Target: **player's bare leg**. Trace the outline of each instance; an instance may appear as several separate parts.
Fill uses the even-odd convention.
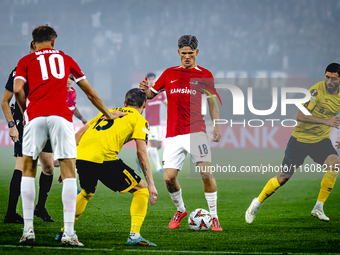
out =
[[[135,246],[133,245],[142,246],[156,246],[155,244],[143,238],[140,234],[140,230],[146,215],[147,211],[149,196],[149,192],[147,184],[142,180],[136,186],[129,191],[133,196],[131,204],[130,212],[131,216],[131,226],[130,233],[129,237],[127,241],[127,245]]]
[[[47,211],[45,207],[45,205],[53,180],[54,167],[53,164],[53,154],[48,152],[41,152],[39,156],[40,164],[41,162],[42,172],[39,181],[39,191],[38,202],[35,208],[34,213],[36,216],[41,218],[45,222],[54,222],[54,221],[50,216]]]
[[[187,212],[183,201],[181,189],[179,184],[177,180],[178,171],[177,169],[167,168],[168,169],[164,169],[164,178],[166,186],[170,196],[177,208],[177,211],[175,215],[172,219],[169,224],[169,228],[171,229],[175,229],[179,227],[181,219],[187,215]]]
[[[63,245],[78,246],[84,246],[78,240],[74,230],[75,213],[76,209],[77,189],[76,179],[75,172],[75,165],[76,159],[59,159],[60,166],[60,170],[61,178],[63,182],[62,199],[63,203],[64,221],[64,232],[61,241]]]
[[[23,164],[24,162],[23,157],[16,156],[18,157],[15,157],[15,169],[12,176],[10,183],[9,195],[8,206],[7,212],[5,216],[4,223],[12,223],[23,224],[23,219],[21,215],[17,213],[16,212],[17,205],[20,195],[20,190],[22,174]]]
[[[217,192],[216,181],[212,174],[210,170],[211,163],[209,162],[198,162],[197,165],[198,166],[200,170],[200,174],[204,185],[204,191],[207,202],[209,207],[210,213],[213,219],[212,230],[217,231],[222,231],[222,229],[218,221],[217,210]],[[209,169],[209,171],[205,170]]]
[[[20,240],[20,244],[28,244],[33,242],[35,238],[33,223],[34,204],[35,196],[35,179],[37,168],[37,160],[33,160],[33,158],[25,155],[24,154],[23,159],[24,159],[23,172],[21,184],[22,208],[23,206],[24,229],[22,238]]]
[[[339,160],[337,155],[333,154],[328,156],[324,163],[325,164],[327,165],[327,172],[325,173],[321,182],[321,186],[317,201],[312,211],[311,212],[311,216],[319,218],[321,221],[325,221],[328,222],[330,218],[326,216],[323,210],[323,206],[331,191],[334,186],[338,172],[339,166]]]

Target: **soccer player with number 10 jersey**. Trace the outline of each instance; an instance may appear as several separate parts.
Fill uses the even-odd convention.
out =
[[[72,122],[72,114],[67,105],[67,80],[70,73],[74,75],[75,81],[88,97],[91,102],[102,112],[107,119],[114,119],[124,114],[119,112],[110,113],[99,96],[89,83],[77,64],[72,58],[61,51],[53,49],[57,34],[52,27],[45,25],[34,28],[32,33],[33,39],[33,45],[36,51],[22,58],[18,64],[14,84],[14,94],[22,112],[26,109],[27,115],[26,124],[24,128],[23,143],[23,151],[24,163],[21,186],[22,201],[23,207],[24,229],[20,244],[27,244],[33,242],[35,238],[33,227],[33,217],[35,194],[35,179],[37,167],[37,157],[42,150],[48,138],[50,138],[54,159],[59,159],[61,176],[63,183],[62,195],[65,231],[61,241],[64,245],[83,246],[78,240],[74,230],[74,221],[77,191],[75,171],[75,161],[77,154]],[[26,103],[24,88],[26,81],[29,87],[29,92]]]

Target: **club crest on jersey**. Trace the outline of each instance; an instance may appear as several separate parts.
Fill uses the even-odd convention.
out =
[[[317,90],[315,89],[314,88],[311,92],[311,96],[317,96],[318,94]]]

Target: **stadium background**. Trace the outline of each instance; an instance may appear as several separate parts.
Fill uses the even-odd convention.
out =
[[[46,23],[54,27],[58,33],[55,48],[60,49],[74,58],[108,107],[122,106],[126,91],[132,87],[136,87],[147,72],[154,72],[159,76],[164,69],[180,64],[177,52],[177,39],[184,34],[197,35],[200,51],[196,62],[211,71],[215,77],[232,79],[236,84],[256,78],[264,80],[271,78],[290,80],[295,79],[294,83],[284,83],[289,85],[307,88],[319,80],[323,80],[324,69],[330,62],[339,62],[340,52],[339,12],[340,2],[335,0],[291,0],[281,1],[259,0],[255,1],[239,0],[199,0],[195,1],[165,0],[135,0],[115,1],[93,0],[1,0],[0,5],[0,79],[4,87],[11,71],[16,65],[19,59],[28,53],[32,29]],[[339,252],[339,200],[340,190],[336,184],[325,209],[331,220],[330,225],[308,218],[318,193],[320,178],[305,178],[300,174],[275,195],[260,211],[254,226],[247,226],[244,221],[244,213],[252,198],[257,195],[271,174],[233,178],[225,174],[217,179],[219,194],[218,210],[221,224],[225,231],[218,236],[211,233],[191,233],[185,223],[174,236],[166,227],[175,209],[167,193],[161,176],[155,174],[155,182],[160,195],[156,207],[150,208],[142,232],[145,237],[158,244],[162,253],[197,251],[204,253],[229,251],[278,254],[282,252]],[[89,248],[88,253],[97,252],[137,253],[133,250],[125,250],[125,237],[129,227],[129,205],[131,197],[111,193],[101,184],[94,199],[76,228],[80,239]],[[279,164],[292,129],[278,126],[270,130],[266,127],[258,129],[237,127],[223,129],[223,134],[229,130],[222,143],[213,149],[214,156],[238,167],[242,165]],[[0,118],[0,193],[5,195],[1,196],[0,217],[0,251],[11,254],[24,252],[19,248],[14,248],[21,233],[21,226],[4,226],[2,220],[7,205],[8,185],[14,166],[14,160],[5,120],[1,111]],[[60,197],[61,185],[56,184],[59,170],[56,169],[55,179],[46,205],[57,222],[51,226],[36,220],[36,232],[47,237],[39,239],[36,251],[54,253],[58,244],[51,242],[62,221]],[[203,194],[196,193],[202,189],[201,181],[191,178],[189,171],[183,171],[179,179],[183,188],[185,205],[191,210],[206,204]],[[263,95],[270,95],[270,82],[260,82],[256,89],[254,106],[259,109],[268,109],[270,105]],[[77,106],[86,119],[94,118],[98,112],[74,83],[78,95]],[[121,157],[131,166],[135,166],[134,148],[128,148],[122,151]],[[297,107],[291,107],[285,118],[296,118]],[[340,138],[339,130],[332,130],[332,141]],[[233,117],[230,110],[221,113],[224,118],[229,119]],[[231,100],[226,100],[223,109],[231,109]],[[165,107],[162,107],[162,124],[166,121]],[[246,112],[245,119],[255,118]],[[79,128],[79,121],[75,119],[75,129]],[[190,168],[187,159],[184,169]],[[272,130],[275,134],[265,136]],[[20,201],[18,211],[22,213]]]

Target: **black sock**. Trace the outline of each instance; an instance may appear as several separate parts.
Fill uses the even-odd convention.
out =
[[[10,183],[9,194],[9,199],[8,206],[7,215],[14,214],[16,213],[16,209],[18,201],[20,195],[21,185],[22,171],[15,169],[17,170],[14,170]]]
[[[51,175],[47,175],[42,172],[41,173],[39,181],[39,193],[38,202],[36,206],[36,208],[41,209],[45,208],[45,205],[49,192],[50,191],[53,179],[53,174]]]

